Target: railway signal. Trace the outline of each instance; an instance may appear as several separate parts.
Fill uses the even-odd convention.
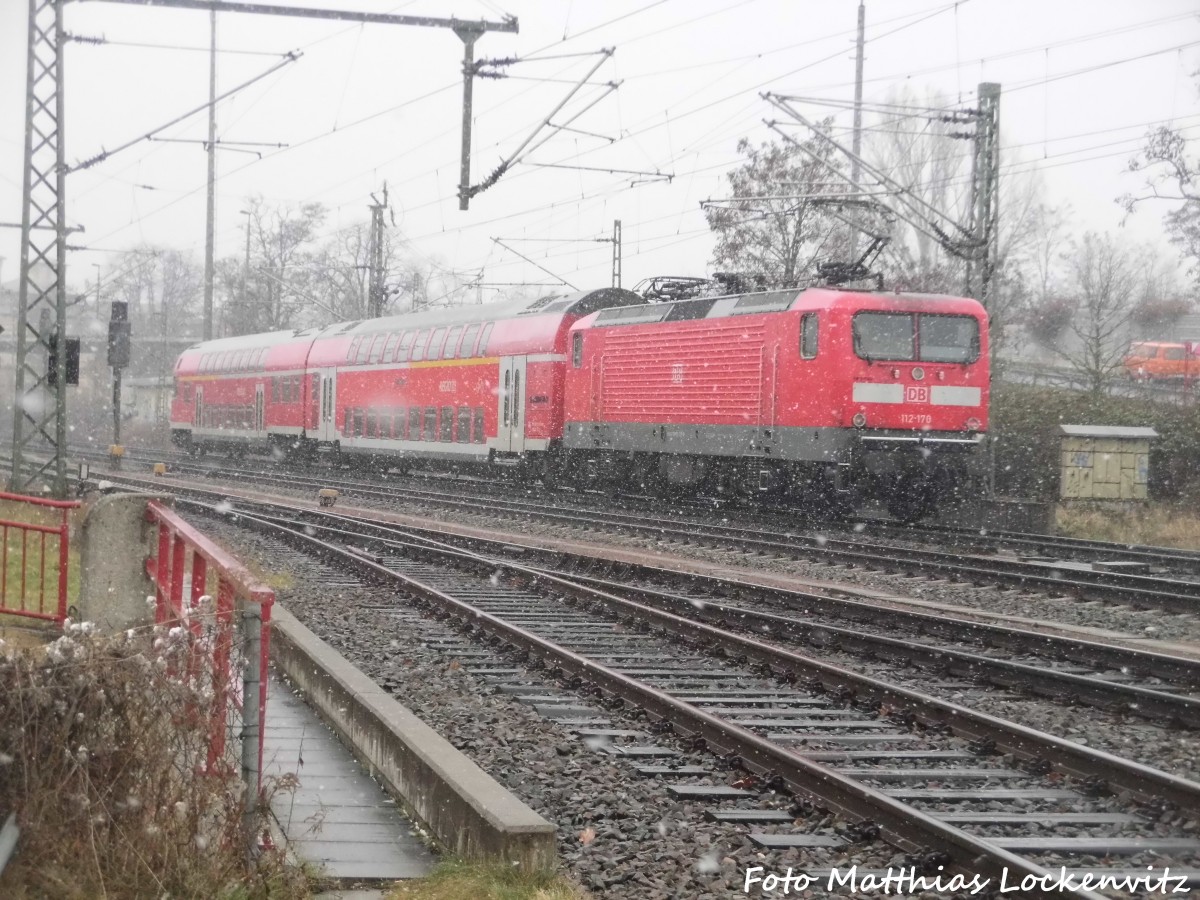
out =
[[[131,324],[128,320],[128,312],[127,303],[123,301],[112,301],[108,335],[107,361],[113,372],[113,394],[112,398],[113,418],[113,443],[109,453],[118,461],[122,453],[120,438],[121,414],[121,397],[122,369],[129,364],[131,356]]]

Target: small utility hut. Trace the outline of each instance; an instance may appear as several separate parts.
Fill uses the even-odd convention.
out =
[[[1060,425],[1061,445],[1061,467],[1060,497],[1064,500],[1145,500],[1147,496],[1150,442],[1159,437],[1155,429],[1147,427]]]

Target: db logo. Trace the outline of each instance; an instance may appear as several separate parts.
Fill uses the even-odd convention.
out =
[[[914,403],[925,403],[929,402],[929,389],[927,386],[915,385],[909,385],[905,387],[905,402]]]
[[[681,363],[672,364],[671,377],[672,384],[682,384],[684,380],[684,365]]]

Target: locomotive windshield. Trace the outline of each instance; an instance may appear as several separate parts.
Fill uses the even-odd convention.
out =
[[[863,312],[855,315],[853,321],[853,337],[855,353],[867,361],[915,361],[949,363],[971,363],[979,357],[979,325],[974,317],[962,315],[917,314],[883,312]]]

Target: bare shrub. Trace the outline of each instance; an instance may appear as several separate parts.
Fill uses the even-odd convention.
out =
[[[184,627],[132,630],[115,637],[98,637],[89,625],[68,625],[63,636],[40,652],[16,652],[0,646],[0,809],[16,812],[22,833],[17,851],[0,880],[0,895],[11,898],[142,897],[306,897],[308,884],[273,851],[250,853],[250,842],[243,830],[243,792],[236,760],[225,754],[210,764],[209,729],[218,711],[210,675],[191,658],[193,639]]]

